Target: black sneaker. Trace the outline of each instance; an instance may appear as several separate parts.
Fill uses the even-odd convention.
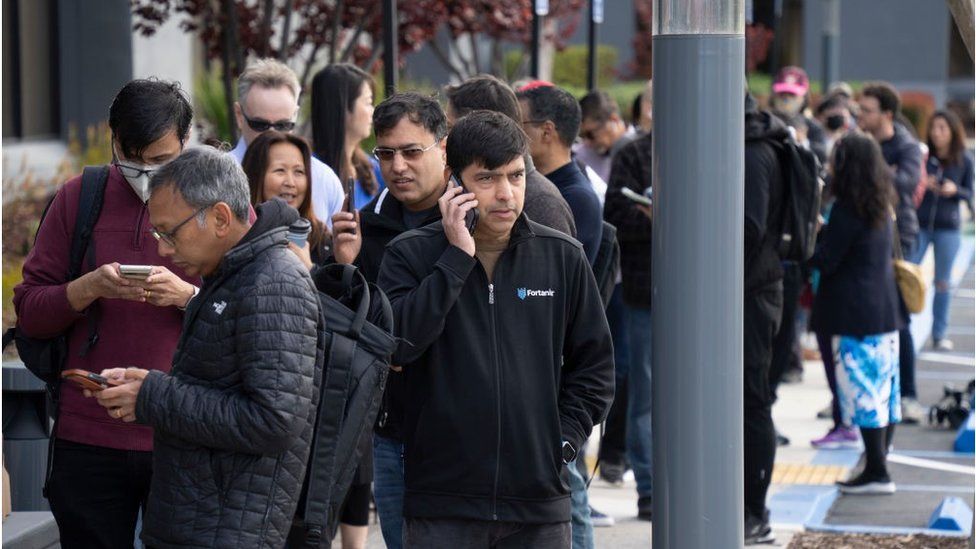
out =
[[[775,434],[776,442],[777,447],[782,447],[789,446],[791,442],[789,438],[784,435],[777,430],[776,430]]]
[[[782,374],[781,383],[786,384],[796,384],[802,382],[803,378],[803,369],[796,367],[792,367]]]
[[[653,501],[651,497],[639,497],[638,502],[638,514],[637,516],[638,520],[647,521],[652,521],[653,511]]]
[[[770,544],[775,541],[772,531],[767,519],[759,519],[748,512],[745,521],[745,545]]]
[[[593,527],[609,527],[615,524],[614,518],[601,512],[590,506],[590,516]]]
[[[599,467],[601,480],[612,485],[618,486],[623,484],[623,476],[626,472],[626,468],[625,464],[621,463],[607,462],[605,461],[600,463]]]
[[[865,471],[854,478],[846,481],[837,481],[838,487],[841,493],[848,494],[885,495],[894,494],[896,490],[896,486],[887,474],[883,475],[879,475],[869,474]]]

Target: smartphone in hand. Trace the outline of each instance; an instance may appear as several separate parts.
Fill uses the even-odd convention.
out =
[[[472,208],[465,213],[465,225],[469,232],[472,236],[477,226],[479,216],[477,208]],[[460,180],[456,175],[452,174],[450,178],[453,184],[463,189],[466,194],[469,191],[461,184]]]
[[[82,369],[71,369],[61,372],[62,379],[70,381],[76,384],[79,388],[97,392],[110,387],[121,385],[121,381],[110,379],[100,375],[92,373]]]
[[[351,177],[347,178],[344,190],[346,196],[346,200],[344,210],[349,213],[355,213],[355,179]]]
[[[122,277],[131,279],[144,280],[151,274],[153,266],[149,265],[120,265],[119,270]]]

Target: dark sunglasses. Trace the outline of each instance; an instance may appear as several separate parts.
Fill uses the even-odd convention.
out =
[[[293,130],[296,124],[294,120],[281,120],[274,122],[258,118],[249,118],[242,108],[241,113],[247,124],[251,129],[257,132],[264,132],[273,129],[282,132],[289,132]]]

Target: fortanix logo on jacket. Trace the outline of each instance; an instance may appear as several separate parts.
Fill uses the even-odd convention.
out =
[[[520,300],[524,300],[529,297],[554,297],[555,293],[554,289],[540,290],[529,289],[522,287],[517,289],[517,295]]]

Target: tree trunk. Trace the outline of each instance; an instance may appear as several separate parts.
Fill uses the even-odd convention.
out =
[[[238,21],[236,5],[233,0],[221,0],[222,8],[226,33],[225,38],[225,46],[229,51],[232,57],[233,63],[232,70],[234,74],[238,74],[245,68],[244,55],[240,43],[238,29]],[[231,67],[224,67],[226,69]]]
[[[271,29],[274,6],[274,0],[265,0],[263,10],[263,17],[261,29],[262,42],[260,54],[261,57],[267,57],[270,55],[271,45]]]
[[[505,80],[510,80],[512,75],[506,74],[505,60],[500,41],[496,39],[492,41],[491,54],[490,69],[493,75]]]
[[[558,32],[557,23],[554,17],[546,17],[543,21],[542,26],[539,62],[539,78],[542,80],[551,81],[552,77],[555,51],[555,41],[554,39]]]
[[[284,17],[282,25],[282,29],[278,59],[283,62],[288,58],[287,50],[289,43],[289,39],[292,11],[292,0],[286,0],[284,8]]]
[[[322,44],[316,44],[313,48],[306,62],[305,67],[303,71],[301,76],[300,83],[304,89],[308,79],[314,66],[316,57],[319,50]]]
[[[231,64],[231,37],[230,26],[225,16],[221,30],[221,34],[223,46],[221,49],[221,61],[222,81],[225,98],[225,103],[227,110],[227,116],[231,118],[232,122],[229,126],[232,142],[236,143],[238,136],[234,109],[233,70]],[[223,4],[226,4],[228,0],[223,0]]]
[[[972,59],[974,58],[974,0],[946,0],[949,9],[952,15],[958,30]]]
[[[331,30],[329,58],[329,64],[332,64],[336,62],[336,51],[340,46],[339,33],[340,35],[340,24],[343,13],[344,5],[343,0],[336,0]]]

